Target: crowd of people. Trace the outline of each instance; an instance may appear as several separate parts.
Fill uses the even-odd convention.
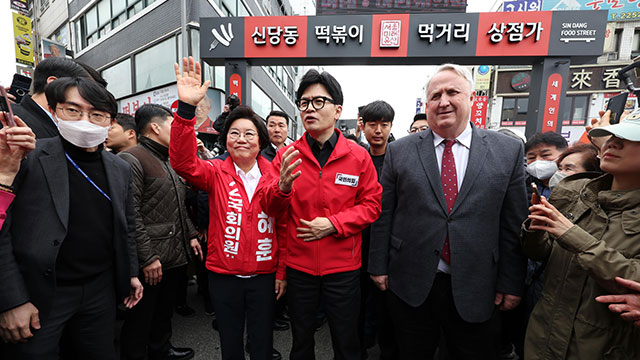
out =
[[[193,264],[208,314],[215,314],[214,327],[219,333],[223,360],[282,358],[273,345],[274,327],[291,328],[292,346],[286,355],[293,360],[315,359],[315,330],[323,317],[328,323],[335,360],[367,359],[369,348],[378,345],[380,359],[640,359],[640,276],[640,110],[611,125],[605,112],[588,127],[590,144],[569,144],[562,135],[548,131],[525,139],[512,132],[479,129],[468,121],[474,98],[472,77],[467,68],[448,63],[437,68],[426,84],[427,113],[416,115],[406,137],[394,141],[391,133],[396,112],[388,103],[378,100],[359,108],[358,134],[347,136],[334,126],[342,114],[344,98],[340,84],[330,73],[310,70],[300,79],[295,100],[305,132],[298,140],[287,141],[290,115],[276,110],[263,119],[235,97],[227,98],[227,109],[214,121],[205,119],[209,81],[202,82],[200,64],[191,57],[174,66],[179,102],[176,112],[157,104],[145,104],[133,116],[117,113],[117,104],[97,71],[67,58],[47,58],[35,68],[32,93],[13,106],[15,126],[9,126],[9,113],[0,114],[0,314],[0,354],[3,359],[127,359],[190,359],[199,353],[171,344],[173,312],[192,315],[185,301],[189,264]],[[206,121],[219,132],[218,149],[207,148],[195,131]],[[117,316],[124,320],[116,349],[114,333]]]

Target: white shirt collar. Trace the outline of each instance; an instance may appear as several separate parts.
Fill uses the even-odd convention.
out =
[[[234,165],[236,172],[238,176],[243,176],[249,179],[255,179],[260,177],[261,175],[257,161],[256,161],[250,171],[246,173],[241,169],[234,163]]]
[[[57,127],[57,124],[54,119],[52,115],[47,108],[42,107],[41,105],[34,100],[34,101],[49,117],[54,123]]]
[[[467,122],[465,129],[455,140],[460,144],[464,146],[468,149],[470,149],[471,142],[472,136],[472,130],[470,122]],[[434,147],[438,146],[446,139],[439,135],[435,132],[433,132],[434,138]]]

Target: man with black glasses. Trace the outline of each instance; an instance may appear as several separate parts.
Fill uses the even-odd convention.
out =
[[[292,324],[293,346],[290,356],[292,360],[311,360],[315,358],[314,349],[315,318],[321,301],[329,322],[335,359],[360,360],[360,350],[357,326],[360,298],[359,276],[361,264],[361,231],[380,216],[382,188],[377,180],[377,175],[370,156],[364,148],[344,138],[334,125],[342,113],[343,96],[339,83],[328,73],[311,70],[303,76],[297,92],[297,104],[306,133],[291,145],[298,151],[301,171],[300,179],[294,183],[292,201],[286,218],[287,236],[287,275],[289,299],[289,312]],[[277,152],[274,164],[279,170],[285,150]]]

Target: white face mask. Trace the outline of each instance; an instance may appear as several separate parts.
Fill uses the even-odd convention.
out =
[[[549,182],[549,186],[550,188],[554,188],[559,182],[568,176],[568,174],[558,171],[550,178]]]
[[[526,170],[528,174],[540,180],[545,180],[551,178],[558,169],[557,165],[555,161],[541,160],[537,160],[527,166]]]
[[[93,124],[86,120],[71,121],[63,120],[58,118],[57,123],[59,131],[62,137],[69,142],[74,145],[81,148],[93,148],[103,143],[106,139],[110,126],[104,127]]]

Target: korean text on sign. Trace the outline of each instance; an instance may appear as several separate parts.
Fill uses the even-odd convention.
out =
[[[520,22],[518,23],[493,23],[491,29],[486,33],[490,35],[491,42],[498,43],[502,41],[505,35],[508,35],[508,42],[519,42],[535,34],[535,42],[539,41],[541,33],[544,29],[541,22]]]
[[[347,39],[347,38],[354,39],[358,39],[359,44],[363,44],[363,25],[352,25],[348,27],[345,25],[321,25],[319,26],[315,26],[315,35],[317,40],[324,41],[327,45],[333,40],[337,44],[345,44]]]
[[[264,26],[260,27],[256,26],[254,32],[251,36],[255,45],[265,45],[268,37],[268,40],[271,45],[276,46],[280,44],[283,37],[286,45],[291,46],[295,45],[299,36],[297,26]]]

